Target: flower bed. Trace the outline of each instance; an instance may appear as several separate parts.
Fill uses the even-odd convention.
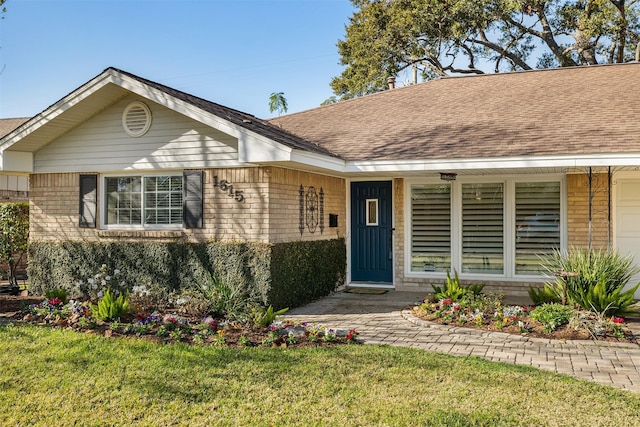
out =
[[[358,332],[354,330],[334,330],[319,324],[298,323],[284,320],[276,320],[267,327],[260,327],[253,325],[241,325],[208,316],[200,321],[194,320],[173,312],[160,313],[155,311],[149,315],[139,314],[135,316],[129,315],[114,321],[101,321],[92,316],[92,305],[74,300],[65,303],[59,298],[51,298],[39,304],[32,304],[26,308],[20,321],[27,323],[60,327],[83,332],[100,334],[107,337],[126,336],[148,339],[161,343],[186,343],[190,344],[235,347],[252,347],[256,346],[290,348],[295,347],[317,346],[358,343]]]
[[[638,343],[637,337],[626,326],[623,317],[606,317],[596,313],[579,310],[558,304],[544,304],[538,307],[532,306],[505,305],[500,296],[479,294],[474,296],[470,294],[456,301],[449,298],[438,298],[429,295],[420,305],[412,307],[412,312],[416,317],[435,323],[492,331],[555,339],[624,341]]]

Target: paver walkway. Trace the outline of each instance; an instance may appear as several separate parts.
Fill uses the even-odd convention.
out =
[[[319,323],[338,329],[355,328],[360,334],[359,338],[368,344],[384,344],[409,347],[461,356],[477,356],[493,361],[530,366],[558,373],[566,374],[627,390],[640,393],[640,346],[635,344],[582,341],[567,341],[551,340],[432,324],[413,317],[407,308],[424,298],[424,293],[390,291],[381,295],[338,292],[316,302],[291,310],[284,316],[288,319]]]

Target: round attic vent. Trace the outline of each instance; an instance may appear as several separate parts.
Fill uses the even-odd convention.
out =
[[[133,137],[138,137],[144,135],[149,129],[151,125],[151,111],[144,103],[135,101],[129,104],[125,109],[123,113],[122,120],[123,127],[127,134]]]

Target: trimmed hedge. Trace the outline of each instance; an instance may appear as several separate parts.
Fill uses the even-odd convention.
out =
[[[240,286],[264,305],[272,304],[276,308],[299,306],[328,294],[344,281],[346,262],[346,248],[344,239],[310,242],[298,242],[275,244],[236,242],[220,242],[198,243],[119,242],[99,243],[69,241],[61,242],[32,242],[29,247],[29,262],[28,271],[31,293],[42,294],[51,289],[61,288],[71,291],[75,283],[95,275],[104,263],[108,271],[119,269],[129,289],[136,285],[157,285],[172,291],[188,288],[207,280],[206,270],[214,277]]]
[[[346,272],[346,248],[345,239],[338,239],[308,242],[293,242],[274,245],[272,252],[271,275],[273,285],[269,292],[269,302],[277,309],[288,307],[293,308],[307,303],[327,295],[334,291],[340,285],[344,284]]]

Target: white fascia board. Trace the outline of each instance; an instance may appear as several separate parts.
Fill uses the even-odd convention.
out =
[[[334,172],[343,173],[345,170],[345,161],[341,159],[320,154],[299,150],[293,150],[292,154],[291,161],[298,162],[307,165],[328,170]]]
[[[402,172],[454,170],[506,169],[557,167],[561,168],[595,166],[623,166],[640,165],[640,153],[626,154],[590,154],[577,156],[573,155],[559,156],[542,156],[499,158],[442,159],[430,160],[408,160],[358,161],[348,162],[344,171],[348,173],[369,172]]]
[[[33,153],[29,152],[9,151],[4,151],[0,153],[0,170],[3,171],[21,173],[33,173]]]
[[[93,94],[112,81],[112,73],[106,72],[101,74],[52,105],[44,111],[35,116],[0,140],[3,141],[0,145],[0,152],[2,152],[60,115],[72,107]]]

